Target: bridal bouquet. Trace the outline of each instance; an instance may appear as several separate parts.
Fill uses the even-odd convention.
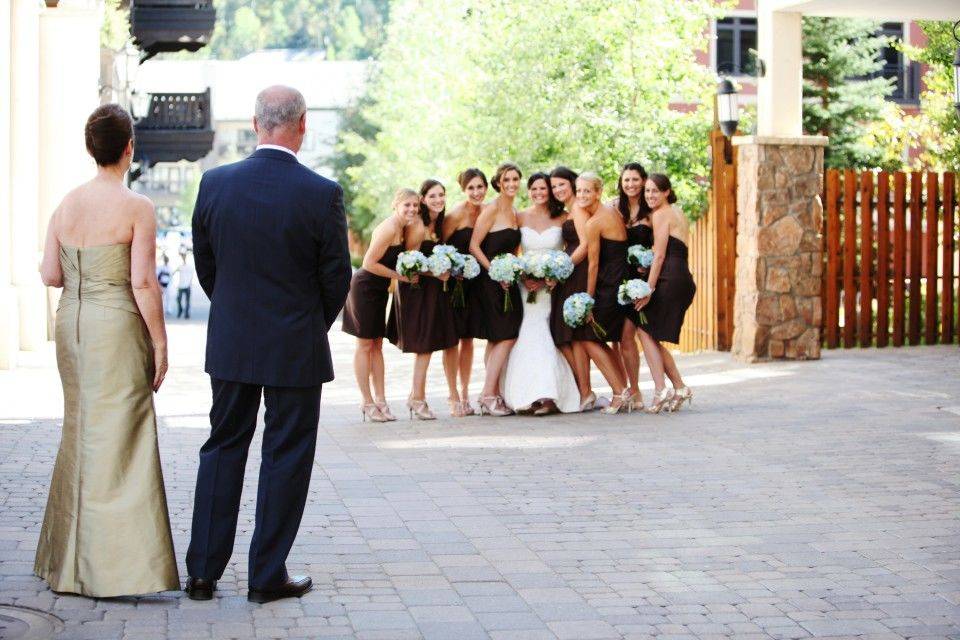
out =
[[[523,275],[528,278],[542,281],[546,279],[548,257],[548,252],[544,251],[536,251],[528,254],[524,254],[520,259],[522,265]],[[537,291],[534,290],[527,293],[526,302],[529,304],[536,302],[537,295]]]
[[[618,288],[618,302],[622,305],[632,305],[637,301],[647,297],[651,295],[651,290],[648,283],[644,280],[640,279],[625,280]],[[640,310],[639,315],[639,321],[645,325],[647,321],[644,313]]]
[[[478,276],[480,272],[480,266],[476,259],[471,255],[460,254],[458,251],[450,256],[452,264],[451,274],[455,279],[453,294],[453,304],[454,308],[465,308],[465,295],[462,281],[465,279],[470,280]]]
[[[654,257],[654,253],[652,249],[649,249],[641,245],[633,245],[628,248],[627,254],[627,259],[628,263],[636,265],[645,269],[649,268],[653,261]]]
[[[520,275],[523,271],[523,265],[521,260],[516,256],[512,254],[500,254],[491,261],[488,273],[491,279],[499,283],[509,285],[515,283]],[[512,302],[509,294],[509,290],[504,291],[504,299],[503,312],[506,313],[512,310]]]
[[[396,271],[402,276],[409,278],[420,274],[429,270],[429,266],[427,258],[420,251],[412,250],[401,252],[398,256],[396,266]],[[418,283],[412,283],[412,287],[418,287]]]
[[[603,340],[607,335],[605,329],[601,326],[592,318],[591,313],[595,303],[595,299],[585,292],[581,292],[572,295],[566,299],[563,305],[563,318],[565,323],[570,327],[577,328],[587,324],[592,328],[597,338]]]

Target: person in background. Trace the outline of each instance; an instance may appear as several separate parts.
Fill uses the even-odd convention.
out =
[[[177,318],[185,317],[185,319],[190,319],[190,311],[191,289],[194,277],[195,270],[189,253],[185,250],[180,253],[181,259],[181,264],[175,272],[178,276],[178,285],[176,301],[177,305]]]
[[[172,273],[169,264],[169,257],[164,253],[162,256],[161,263],[157,270],[157,279],[161,289],[161,298],[164,315],[166,315],[169,307],[167,294],[172,278]]]

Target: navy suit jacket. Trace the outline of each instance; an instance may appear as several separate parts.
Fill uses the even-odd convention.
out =
[[[217,379],[275,387],[310,387],[334,379],[327,333],[342,308],[348,291],[351,273],[341,186],[300,164],[293,155],[274,149],[260,149],[245,160],[206,171],[201,180],[192,223],[195,264],[198,280],[211,301],[206,350],[206,372]]]

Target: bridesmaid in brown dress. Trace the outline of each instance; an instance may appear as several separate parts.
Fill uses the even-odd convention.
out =
[[[648,411],[656,413],[662,410],[675,411],[692,399],[692,391],[684,384],[674,359],[660,341],[678,343],[685,313],[696,293],[696,287],[688,266],[687,240],[689,235],[689,223],[681,211],[672,206],[676,201],[669,178],[662,174],[651,174],[645,184],[645,198],[652,212],[650,218],[652,222],[654,259],[650,269],[648,281],[653,292],[651,296],[637,303],[637,310],[643,310],[648,322],[639,328],[644,353],[655,384],[654,400]],[[665,374],[671,379],[673,390],[666,389],[664,378]]]
[[[574,340],[574,330],[564,322],[562,310],[564,301],[572,294],[586,291],[587,277],[586,244],[580,242],[580,237],[585,235],[589,215],[576,209],[575,185],[578,174],[564,166],[557,166],[550,174],[551,199],[549,207],[561,206],[564,210],[566,218],[562,225],[562,233],[566,253],[570,255],[575,267],[572,276],[563,283],[559,284],[551,297],[550,329],[554,342],[571,366],[580,394],[580,411],[589,411],[595,408],[597,398],[590,387],[590,361],[586,351],[580,343]]]
[[[353,276],[343,313],[342,330],[357,338],[354,367],[357,383],[362,395],[362,418],[377,422],[396,420],[385,400],[385,370],[382,348],[386,330],[386,314],[391,280],[409,281],[395,271],[397,257],[403,249],[403,231],[414,219],[418,212],[420,197],[413,189],[399,189],[393,199],[393,214],[377,226],[373,232],[370,245],[365,254],[362,266]]]
[[[622,168],[618,181],[618,197],[607,203],[620,214],[626,226],[627,236],[627,246],[641,245],[652,249],[652,232],[650,228],[641,223],[649,217],[649,209],[643,196],[644,184],[648,175],[641,163],[629,162]],[[639,377],[640,357],[637,340],[637,328],[639,324],[639,313],[633,307],[623,307],[625,314],[621,341],[612,346],[619,357],[628,383],[631,398],[634,403],[634,408],[643,408],[642,395],[639,386]],[[637,278],[635,265],[627,265],[626,279]]]
[[[516,283],[505,287],[489,278],[490,260],[500,254],[517,252],[521,237],[514,200],[519,190],[522,172],[514,163],[502,163],[497,169],[490,183],[499,194],[493,201],[484,206],[477,220],[470,242],[470,250],[481,266],[481,273],[477,279],[478,299],[480,303],[480,337],[487,339],[488,343],[485,359],[486,368],[484,386],[479,402],[481,414],[488,413],[494,416],[508,415],[513,412],[506,407],[500,391],[500,377],[519,332],[522,319],[522,300]],[[512,310],[505,313],[502,306],[504,294],[512,298]]]
[[[448,298],[453,314],[459,342],[443,352],[443,364],[448,386],[450,412],[455,418],[475,414],[469,400],[469,386],[473,362],[473,339],[477,337],[479,306],[476,293],[475,280],[463,280],[465,307],[453,307],[453,287],[448,285]],[[460,254],[468,255],[471,236],[485,199],[488,188],[487,178],[479,168],[468,168],[459,174],[458,183],[468,198],[444,216],[442,237],[445,243],[454,246]],[[459,390],[457,382],[459,373]]]
[[[443,289],[450,272],[440,274],[423,273],[416,285],[401,282],[394,297],[387,332],[388,339],[404,352],[416,354],[411,392],[407,404],[412,419],[431,420],[436,419],[425,399],[426,376],[432,353],[450,348],[459,342],[452,312]],[[429,257],[438,240],[438,233],[442,228],[445,209],[445,188],[438,180],[428,179],[419,188],[421,200],[419,214],[405,230],[404,237],[405,250],[418,250]]]
[[[593,173],[584,173],[577,180],[577,207],[591,216],[586,226],[586,238],[588,261],[587,293],[595,299],[593,318],[606,332],[605,338],[598,338],[590,327],[581,327],[574,339],[582,342],[591,359],[598,367],[610,385],[614,395],[609,406],[601,411],[612,414],[631,410],[632,403],[625,387],[624,375],[612,349],[605,342],[619,342],[622,331],[624,312],[617,300],[617,291],[626,273],[626,229],[622,219],[613,209],[602,204],[600,200],[603,186],[599,177]]]

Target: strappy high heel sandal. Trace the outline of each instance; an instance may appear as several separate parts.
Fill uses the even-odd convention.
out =
[[[482,396],[479,400],[479,412],[481,416],[486,415],[490,415],[496,417],[501,417],[510,415],[511,411],[502,405],[502,399],[498,396]]]
[[[642,395],[639,391],[631,395],[630,399],[633,405],[633,410],[638,411],[645,411],[646,408],[642,399]]]
[[[375,403],[361,404],[361,411],[362,421],[365,422],[369,419],[371,422],[378,423],[383,423],[388,421],[388,419],[381,411]]]
[[[462,411],[464,416],[471,416],[476,415],[475,410],[468,399],[461,402]]]
[[[689,387],[684,386],[674,390],[673,398],[670,404],[669,411],[674,412],[678,411],[682,406],[684,402],[686,402],[691,405],[693,396],[692,391]]]
[[[376,406],[387,420],[388,421],[396,421],[397,419],[395,415],[391,411],[389,406],[385,400],[375,401]]]
[[[455,400],[451,398],[448,398],[448,404],[449,410],[451,417],[459,418],[465,416],[463,404],[460,400]]]
[[[625,389],[619,394],[614,396],[611,401],[610,405],[601,409],[601,413],[608,415],[614,415],[625,412],[627,413],[631,413],[633,409],[633,401],[629,389]]]
[[[596,406],[597,400],[597,396],[592,390],[587,397],[580,404],[580,412],[586,412],[594,410]]]
[[[436,419],[425,400],[408,399],[407,404],[410,414],[410,419],[427,420],[432,420]]]
[[[657,414],[665,409],[669,410],[669,406],[673,398],[673,391],[665,387],[654,394],[654,397],[651,405],[646,409],[646,413]]]

